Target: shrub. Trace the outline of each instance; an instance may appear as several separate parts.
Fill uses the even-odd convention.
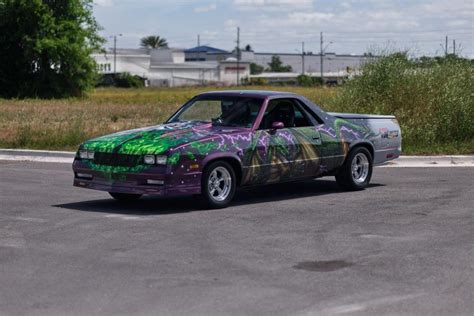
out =
[[[128,73],[122,73],[117,77],[115,79],[115,83],[117,87],[128,88],[139,88],[144,86],[144,82],[143,81],[140,77],[132,75]]]
[[[111,87],[116,86],[114,87],[129,88],[139,88],[144,87],[144,81],[141,77],[134,75],[129,74],[131,73],[122,73],[117,75],[111,74],[107,74],[100,76],[96,84],[96,87]]]
[[[260,86],[267,85],[268,83],[268,81],[264,78],[246,78],[242,79],[242,85],[256,86]]]
[[[338,111],[366,113],[395,114],[402,128],[405,149],[409,152],[414,151],[431,151],[435,148],[451,145],[471,143],[474,138],[474,91],[473,68],[470,61],[454,57],[441,58],[435,59],[425,58],[418,60],[410,60],[404,52],[385,56],[366,64],[362,67],[362,75],[349,81],[335,101]]]
[[[306,86],[304,87],[312,86],[313,84],[312,78],[310,76],[302,74],[297,77],[297,84],[300,86]]]

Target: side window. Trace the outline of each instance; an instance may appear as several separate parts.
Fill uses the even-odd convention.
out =
[[[302,127],[313,126],[313,125],[309,119],[308,119],[306,111],[303,109],[299,103],[295,102],[294,106],[295,110],[295,121],[294,126],[297,127]]]
[[[268,105],[259,128],[260,129],[271,129],[274,122],[282,122],[286,128],[313,126],[312,122],[308,119],[308,115],[294,99],[276,99],[270,101]]]
[[[301,110],[302,112],[306,114],[306,118],[311,122],[311,125],[317,125],[324,124],[324,122],[317,114],[307,108],[309,107],[301,101],[299,100],[295,100],[296,103]]]

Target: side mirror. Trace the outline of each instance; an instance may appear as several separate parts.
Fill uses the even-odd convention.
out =
[[[272,123],[272,127],[274,130],[283,129],[285,127],[283,122],[277,121],[276,121]]]

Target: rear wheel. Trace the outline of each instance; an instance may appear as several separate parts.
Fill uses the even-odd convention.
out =
[[[202,177],[201,190],[202,197],[209,208],[223,208],[228,206],[234,196],[236,187],[236,178],[235,173],[231,165],[224,161],[216,161],[207,166],[204,171]]]
[[[109,192],[110,195],[116,200],[123,202],[132,202],[137,200],[143,195],[139,194],[133,194],[121,193]]]
[[[365,188],[369,185],[370,181],[372,175],[373,165],[372,157],[370,153],[366,148],[362,147],[355,147],[349,154],[345,162],[339,171],[336,176],[336,180],[339,186],[347,190],[361,190]]]

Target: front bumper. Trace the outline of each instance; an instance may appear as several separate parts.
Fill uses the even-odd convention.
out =
[[[100,171],[94,170],[79,160],[76,160],[73,165],[74,177],[73,185],[78,187],[109,192],[135,194],[157,195],[162,196],[189,195],[201,193],[201,172],[184,173],[182,174],[171,172],[165,167],[153,167],[144,171],[136,173],[129,173],[125,172],[117,173]],[[163,184],[148,184],[147,180],[163,181]],[[89,175],[91,178],[79,177],[79,175]]]

